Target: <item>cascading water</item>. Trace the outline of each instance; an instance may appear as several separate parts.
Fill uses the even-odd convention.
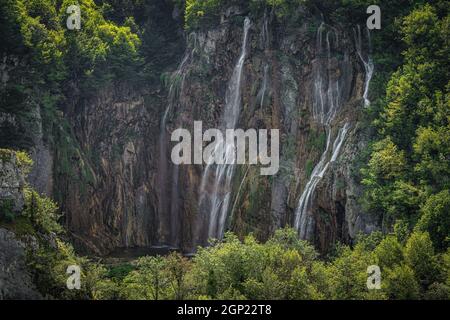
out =
[[[266,94],[268,86],[268,80],[269,74],[268,76],[269,70],[269,65],[265,63],[264,67],[262,85],[260,91],[258,94],[258,95],[260,102],[260,108],[263,108]]]
[[[205,215],[205,219],[204,223],[208,223],[207,238],[213,238],[220,239],[223,237],[224,227],[231,198],[231,183],[235,168],[235,164],[226,164],[230,161],[224,161],[224,164],[208,164],[205,169],[202,178],[200,189],[199,209],[201,213]],[[232,76],[228,84],[225,99],[225,106],[223,115],[221,121],[221,129],[235,129],[239,118],[241,103],[241,85],[243,68],[247,52],[247,47],[248,33],[251,24],[248,16],[244,22],[244,26],[241,53],[234,68]],[[234,156],[234,145],[229,145],[224,142],[224,159],[232,159]]]
[[[261,29],[262,31],[260,35],[260,44],[262,48],[267,49],[269,48],[270,41],[269,34],[269,17],[267,11],[267,9],[264,13]]]
[[[331,144],[331,123],[339,110],[341,102],[340,82],[340,78],[335,78],[331,73],[331,42],[330,35],[334,35],[334,40],[337,46],[338,41],[337,32],[333,34],[331,31],[327,31],[325,37],[325,48],[326,52],[324,54],[323,35],[326,28],[323,22],[318,29],[316,37],[316,52],[318,57],[313,64],[314,79],[313,98],[313,116],[315,120],[324,126],[327,138],[325,150],[321,156],[319,162],[314,168],[301,196],[295,212],[295,217],[294,226],[302,239],[307,239],[312,235],[313,223],[313,218],[311,210],[312,204],[312,197],[318,184],[326,172],[331,162],[334,162],[338,156],[346,135],[350,125],[347,123],[340,129],[332,147]],[[332,152],[330,156],[330,148]]]
[[[334,118],[340,105],[340,86],[339,79],[334,79],[330,73],[331,65],[331,54],[330,31],[327,32],[325,37],[326,47],[326,51],[324,54],[323,41],[323,34],[325,27],[323,22],[318,29],[316,38],[317,44],[316,48],[319,59],[315,61],[313,65],[314,79],[314,90],[313,113],[314,119],[324,125],[329,125]],[[326,63],[323,63],[324,56],[326,59]]]
[[[367,30],[368,46],[368,50],[367,59],[364,58],[363,53],[361,30],[360,26],[358,24],[357,30],[353,29],[354,33],[356,49],[359,57],[363,64],[365,69],[365,78],[363,98],[364,100],[364,106],[367,107],[370,105],[370,101],[368,98],[370,82],[373,76],[374,70],[374,65],[372,59],[370,55],[371,49],[371,43],[370,32],[368,28]]]
[[[330,147],[331,135],[329,129],[327,135],[326,151],[323,153],[319,162],[312,171],[310,180],[309,180],[299,201],[299,204],[296,211],[296,218],[294,226],[298,230],[300,238],[307,238],[312,231],[312,218],[309,212],[311,208],[312,196],[317,185],[323,177],[331,163],[336,161],[349,128],[349,124],[345,123],[344,127],[340,129],[338,134],[334,142],[330,160],[326,161]]]
[[[264,108],[264,103],[267,91],[269,88],[269,64],[266,57],[263,69],[263,73],[262,84],[259,92],[258,93],[257,97],[260,102],[260,108]],[[268,25],[269,19],[267,12],[265,12],[264,17],[262,22],[260,38],[261,47],[266,51],[270,46],[269,29]]]
[[[261,109],[264,107],[265,98],[267,93],[270,88],[269,79],[269,63],[266,61],[264,65],[263,72],[261,87],[259,91],[257,96],[257,100]],[[261,47],[265,50],[269,49],[270,44],[269,31],[269,18],[266,10],[265,11],[261,27],[260,42]],[[230,217],[232,218],[237,205],[242,188],[250,170],[250,166],[248,166],[240,182],[232,208],[230,212]]]
[[[187,72],[187,67],[192,56],[193,50],[187,49],[183,58],[176,71],[171,75],[170,80],[168,96],[168,103],[160,123],[159,148],[158,180],[159,186],[159,197],[158,208],[159,226],[158,230],[160,243],[176,245],[178,232],[177,231],[178,221],[177,217],[178,211],[178,178],[179,168],[175,165],[172,175],[172,179],[169,178],[170,174],[168,154],[168,139],[166,126],[169,114],[173,109],[178,101],[179,93],[183,91],[184,84]],[[171,202],[167,202],[168,196],[169,193]],[[170,182],[171,187],[167,186]]]
[[[248,166],[241,181],[238,189],[236,195],[235,200],[230,213],[230,219],[232,219],[234,212],[238,203],[239,198],[245,181],[247,177],[250,170],[250,166]]]

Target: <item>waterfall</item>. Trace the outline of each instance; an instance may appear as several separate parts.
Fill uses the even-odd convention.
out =
[[[220,239],[223,237],[224,227],[231,198],[231,183],[235,168],[235,164],[225,164],[230,161],[225,161],[224,164],[217,165],[209,164],[205,168],[200,187],[199,209],[201,213],[208,215],[208,229],[207,234],[208,238],[213,238]],[[241,53],[234,68],[231,78],[229,81],[225,97],[225,105],[223,115],[221,121],[221,129],[235,129],[239,118],[241,103],[241,85],[243,68],[247,52],[247,47],[248,33],[250,26],[250,21],[248,17],[244,20],[244,26]],[[235,156],[234,144],[230,145],[224,143],[224,159],[230,159]]]
[[[235,200],[232,208],[230,213],[230,217],[232,218],[239,199],[240,194],[246,178],[247,178],[250,168],[250,166],[248,166],[242,179],[241,180],[238,190],[236,194]]]
[[[158,215],[159,219],[158,231],[160,239],[164,242],[170,242],[174,245],[176,242],[177,233],[178,195],[178,167],[176,166],[172,173],[172,179],[168,179],[170,174],[168,152],[167,148],[168,144],[168,139],[166,126],[169,114],[176,105],[178,101],[179,95],[183,90],[187,71],[188,63],[192,56],[193,50],[187,49],[181,62],[176,71],[171,74],[168,95],[168,103],[160,122],[159,149],[158,177],[159,189]],[[170,194],[171,203],[167,202],[169,195]],[[164,231],[169,232],[171,235],[166,235]],[[172,184],[170,189],[168,183]]]
[[[317,185],[323,177],[327,170],[330,164],[336,161],[350,125],[346,122],[343,127],[339,131],[337,136],[333,144],[332,152],[330,160],[328,162],[327,159],[328,153],[330,149],[331,134],[329,126],[327,129],[327,140],[325,153],[324,151],[319,162],[314,168],[311,174],[310,180],[307,183],[299,201],[299,204],[295,213],[295,221],[294,226],[299,233],[299,236],[303,239],[307,238],[309,234],[311,234],[313,224],[311,223],[312,217],[309,211],[310,211],[312,203],[312,196]]]
[[[267,12],[267,10],[265,10],[262,23],[261,29],[262,31],[260,35],[260,44],[261,48],[266,49],[270,48],[269,47],[270,42],[269,33],[269,18]]]
[[[260,102],[260,108],[263,108],[264,104],[264,101],[268,87],[269,71],[269,64],[266,56],[263,70],[263,74],[262,85],[260,90],[257,96]],[[270,47],[269,28],[268,24],[269,20],[268,16],[267,11],[265,11],[262,23],[261,30],[260,38],[261,48],[266,50]]]
[[[258,92],[258,96],[260,101],[260,108],[262,109],[264,106],[264,101],[266,94],[266,93],[268,86],[268,81],[269,65],[266,63],[264,66],[263,77],[262,84],[259,94]]]
[[[327,31],[325,38],[325,48],[326,52],[324,54],[323,37],[323,33],[325,30],[325,26],[323,22],[319,27],[317,32],[316,39],[317,43],[316,48],[317,54],[320,59],[317,59],[313,64],[314,79],[313,116],[315,120],[324,125],[329,125],[334,118],[340,105],[340,88],[339,79],[334,79],[330,73],[331,67],[331,44],[330,35],[331,31]],[[323,58],[326,58],[326,63],[323,63]],[[335,41],[337,41],[337,36],[335,35]]]
[[[370,105],[370,101],[368,98],[370,82],[373,76],[374,70],[374,65],[372,59],[370,55],[371,49],[371,43],[370,32],[367,28],[368,47],[368,51],[367,60],[364,58],[363,53],[362,42],[361,29],[359,25],[357,27],[357,32],[353,29],[355,40],[355,44],[358,55],[364,66],[365,70],[365,77],[363,97],[364,101],[364,106],[367,107]]]
[[[302,239],[307,239],[312,233],[313,224],[311,211],[312,203],[312,197],[318,184],[326,172],[331,162],[336,161],[350,125],[347,122],[339,131],[332,146],[331,145],[331,123],[334,119],[340,107],[341,102],[340,83],[340,79],[332,76],[331,60],[332,40],[329,36],[334,35],[335,47],[338,42],[337,32],[327,31],[325,35],[325,46],[324,43],[324,31],[326,31],[325,25],[323,22],[317,30],[316,39],[316,48],[317,58],[313,64],[314,81],[313,94],[313,119],[325,127],[326,137],[327,137],[325,150],[322,154],[318,163],[314,168],[299,200],[298,205],[295,211],[295,217],[294,226]],[[331,158],[329,155],[331,149]]]

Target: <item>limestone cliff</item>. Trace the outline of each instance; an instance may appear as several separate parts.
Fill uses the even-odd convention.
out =
[[[359,152],[365,147],[363,130],[358,123],[364,105],[365,89],[369,80],[364,65],[368,60],[370,38],[359,29],[348,32],[338,25],[331,25],[306,11],[300,13],[301,26],[293,29],[279,25],[274,17],[267,13],[263,16],[251,18],[241,82],[238,128],[279,128],[282,136],[281,169],[276,176],[269,178],[260,176],[258,167],[238,166],[233,176],[231,189],[218,190],[223,194],[221,206],[228,200],[225,228],[242,235],[253,231],[260,239],[265,239],[277,228],[295,224],[302,196],[314,174],[314,170],[323,160],[324,164],[320,171],[323,178],[317,180],[315,188],[308,197],[308,228],[301,236],[314,242],[322,251],[326,251],[337,239],[348,243],[359,233],[376,229],[376,222],[364,215],[358,202],[361,190],[352,168]],[[193,121],[202,119],[204,128],[220,127],[222,114],[227,107],[226,97],[237,61],[243,49],[242,42],[244,35],[244,13],[222,17],[222,23],[213,29],[191,34],[184,59],[176,73],[179,89],[176,96],[170,95],[168,105],[169,119],[164,129],[169,131],[181,127],[192,129]],[[171,191],[171,205],[179,209],[174,212],[170,208],[159,215],[171,216],[167,221],[183,221],[172,244],[191,251],[198,244],[206,244],[211,213],[200,208],[201,189],[204,166],[173,166],[165,178],[170,184],[176,174],[178,189]],[[170,225],[159,228],[171,233]],[[345,125],[346,133],[340,134]]]
[[[17,237],[15,233],[6,229],[0,224],[0,300],[9,299],[39,299],[43,297],[37,290],[32,280],[32,274],[26,264],[26,251],[27,245]],[[23,188],[25,183],[24,175],[19,165],[15,153],[7,150],[0,149],[0,215],[2,221],[16,218],[21,212],[24,206]]]

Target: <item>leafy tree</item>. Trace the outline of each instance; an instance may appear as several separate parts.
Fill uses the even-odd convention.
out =
[[[384,281],[384,286],[390,299],[404,300],[408,300],[419,299],[420,295],[420,288],[418,284],[414,275],[414,271],[408,266],[403,264],[395,266],[392,270],[388,268]]]
[[[448,40],[449,19],[448,10],[442,1],[435,1],[425,4],[420,4],[396,23],[401,32],[404,45],[404,64],[392,76],[387,86],[386,100],[381,112],[374,123],[379,130],[378,140],[373,144],[370,158],[367,167],[361,170],[365,189],[363,203],[368,211],[378,215],[384,223],[384,229],[388,231],[399,218],[408,226],[414,226],[420,218],[418,229],[425,231],[429,231],[436,249],[443,251],[448,247],[447,239],[448,233],[447,219],[443,216],[449,197],[450,170],[448,156],[450,149],[448,134],[449,126],[449,65],[450,46]],[[442,225],[438,226],[435,219],[442,219]]]
[[[169,278],[166,270],[167,262],[162,256],[150,257],[140,257],[136,262],[136,270],[127,275],[123,281],[122,288],[122,293],[127,299],[146,300],[158,300],[167,298],[169,295]]]
[[[187,297],[189,289],[187,286],[186,276],[191,266],[189,260],[178,253],[171,253],[167,258],[167,268],[169,275],[169,279],[172,289],[174,293],[174,298],[177,300],[182,300]]]
[[[431,284],[428,289],[425,293],[423,297],[426,300],[448,300],[450,297],[450,287],[445,284],[436,282],[436,283]]]
[[[63,230],[61,226],[58,222],[59,215],[57,206],[55,202],[50,199],[45,197],[41,197],[37,192],[29,188],[24,189],[25,197],[25,201],[26,205],[23,214],[30,219],[33,225],[40,230],[47,233],[61,233]]]
[[[390,235],[384,238],[381,242],[376,248],[374,252],[375,256],[377,260],[377,264],[384,270],[386,268],[392,269],[397,265],[403,263],[403,249],[401,245],[394,236]]]
[[[420,232],[416,231],[411,235],[406,244],[405,249],[405,259],[409,267],[413,270],[416,277],[420,284],[426,287],[435,281],[439,273],[436,264],[436,258],[434,254],[434,249],[429,234],[426,232]]]
[[[427,231],[435,247],[439,250],[444,250],[449,247],[450,241],[450,194],[449,190],[444,190],[435,195],[430,196],[422,208],[422,215],[417,225],[417,228],[423,231]]]

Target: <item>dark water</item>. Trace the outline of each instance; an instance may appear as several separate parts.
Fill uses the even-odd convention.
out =
[[[159,255],[163,256],[175,251],[175,252],[179,251],[178,248],[175,248],[167,246],[156,246],[154,247],[146,247],[124,248],[119,248],[107,255],[107,258],[112,258],[129,260],[133,260],[142,256],[155,256]]]
[[[190,258],[195,254],[193,253],[180,252],[179,248],[167,246],[154,246],[152,247],[146,247],[124,248],[119,248],[115,250],[107,255],[100,258],[105,264],[110,265],[115,265],[130,262],[144,256],[164,256],[169,254],[172,252],[179,252],[184,256]]]

